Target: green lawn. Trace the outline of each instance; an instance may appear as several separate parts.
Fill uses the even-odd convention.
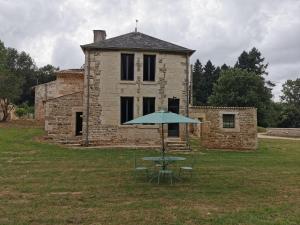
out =
[[[187,178],[183,181],[171,186],[166,183],[160,185],[147,183],[142,176],[135,183],[132,172],[133,162],[133,156],[135,152],[140,156],[150,156],[160,154],[156,151],[136,150],[117,150],[69,149],[49,144],[41,143],[34,137],[43,134],[42,130],[38,128],[8,126],[0,129],[0,224],[125,224],[130,225],[141,224],[205,224],[232,225],[289,224],[300,225],[300,142],[280,140],[261,140],[257,152],[242,152],[206,151],[199,148],[192,154],[183,154],[190,160],[195,156],[197,160],[195,175],[191,180]]]

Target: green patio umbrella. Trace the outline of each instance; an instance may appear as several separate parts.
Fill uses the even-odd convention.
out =
[[[155,112],[132,120],[125,123],[126,124],[161,124],[162,128],[162,148],[163,158],[165,154],[164,137],[163,125],[165,124],[176,123],[188,124],[189,123],[201,123],[197,120],[196,120],[174,113],[161,110],[162,111]]]

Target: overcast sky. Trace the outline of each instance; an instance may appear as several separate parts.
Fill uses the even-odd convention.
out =
[[[79,45],[93,42],[92,29],[102,29],[106,30],[108,38],[133,31],[135,26],[135,19],[139,19],[138,30],[149,35],[196,50],[192,58],[193,63],[198,57],[203,64],[209,59],[216,65],[226,64],[233,65],[243,50],[249,50],[254,46],[258,48],[269,64],[269,79],[277,84],[273,92],[277,100],[281,89],[281,85],[285,80],[300,77],[300,0],[249,0],[245,1],[237,0],[157,0],[153,1],[147,0],[127,0],[50,0],[0,0],[0,38],[7,46],[16,48],[20,51],[24,50],[32,56],[39,67],[48,64],[52,64],[61,68],[79,68],[84,62],[83,54]]]

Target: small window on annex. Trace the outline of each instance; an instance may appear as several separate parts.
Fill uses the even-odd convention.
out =
[[[223,114],[223,128],[235,128],[235,114]]]
[[[146,81],[155,81],[155,66],[156,56],[154,55],[144,55],[143,66],[143,80]]]
[[[133,81],[134,79],[134,54],[121,54],[121,80],[129,80]]]

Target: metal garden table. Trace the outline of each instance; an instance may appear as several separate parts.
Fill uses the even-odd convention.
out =
[[[168,165],[177,161],[182,161],[187,159],[184,157],[166,156],[161,156],[159,157],[143,157],[142,159],[146,161],[153,161],[153,162],[161,165],[162,169],[162,170],[166,170]],[[155,174],[154,173],[149,182],[151,182],[153,179],[158,177],[159,176]],[[179,180],[179,178],[175,176],[173,177]]]

